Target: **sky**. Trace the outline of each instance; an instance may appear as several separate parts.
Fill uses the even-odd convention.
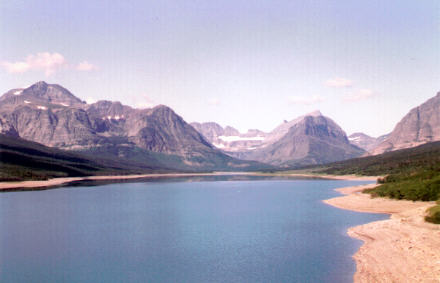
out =
[[[290,120],[317,109],[335,121],[349,134],[360,131],[375,137],[390,132],[398,121],[412,108],[422,103],[440,91],[440,1],[374,0],[362,1],[344,0],[264,1],[260,0],[248,1],[237,0],[211,1],[206,0],[116,1],[13,0],[0,2],[0,93],[19,87],[24,87],[41,80],[62,85],[80,98],[89,102],[100,100],[116,100],[131,106],[143,108],[161,104],[168,105],[188,122],[203,122],[214,121],[223,126],[230,125],[244,132],[248,129],[272,130],[284,120]]]

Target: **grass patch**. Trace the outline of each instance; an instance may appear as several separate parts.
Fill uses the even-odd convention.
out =
[[[392,174],[378,181],[383,184],[373,189],[364,190],[369,193],[373,196],[386,197],[397,199],[403,199],[415,201],[419,200],[422,201],[434,201],[440,199],[440,172],[436,170],[421,170],[407,174]]]
[[[428,210],[428,214],[425,218],[426,221],[429,222],[437,224],[440,224],[440,201],[437,201],[438,205],[435,206],[429,209]]]
[[[379,155],[352,159],[313,167],[305,168],[318,173],[342,175],[347,174],[378,176],[385,176],[387,177],[377,179],[380,186],[363,191],[369,193],[374,197],[387,197],[395,199],[403,199],[415,201],[440,201],[440,142],[432,142],[417,147],[399,150],[386,153]],[[440,224],[440,204],[430,209],[425,220],[434,223]]]

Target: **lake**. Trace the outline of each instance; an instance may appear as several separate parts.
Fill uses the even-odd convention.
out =
[[[342,210],[323,204],[321,200],[337,196],[335,188],[366,183],[366,182],[325,180],[295,180],[257,177],[212,177],[199,178],[160,179],[133,183],[103,184],[92,186],[77,185],[50,190],[0,193],[0,282],[351,282],[355,269],[355,263],[351,257],[361,245],[360,241],[348,237],[345,232],[349,227],[389,217],[385,215],[361,213]]]

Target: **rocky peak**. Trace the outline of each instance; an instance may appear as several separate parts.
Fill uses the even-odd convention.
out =
[[[33,91],[38,93],[45,92],[47,91],[48,85],[45,81],[40,81],[36,83],[27,88],[30,89]]]
[[[295,131],[299,131],[303,134],[310,136],[313,136],[321,138],[337,138],[344,142],[348,143],[347,137],[344,131],[334,122],[329,118],[325,117],[321,115],[315,116],[306,115],[306,116],[290,129],[289,132],[293,130]]]
[[[313,112],[299,117],[287,123],[283,123],[267,135],[262,146],[250,152],[243,152],[238,156],[244,159],[255,160],[279,166],[296,166],[331,162],[359,156],[365,152],[363,150],[349,143],[348,139],[345,133],[334,121],[329,118],[324,116],[318,111]]]
[[[171,108],[165,105],[160,104],[152,108],[151,110],[154,116],[155,115],[164,115],[162,114],[168,115],[173,114],[177,115]]]
[[[236,129],[230,126],[226,126],[224,129],[224,131],[223,135],[228,136],[240,136],[240,132]]]
[[[313,111],[303,116],[310,116],[314,117],[323,116],[321,112],[318,110],[314,110],[316,111]]]
[[[38,102],[61,104],[71,106],[85,103],[79,99],[66,89],[56,84],[48,84],[44,81],[40,81],[23,90],[21,94],[22,97],[26,97],[32,99],[40,101]]]

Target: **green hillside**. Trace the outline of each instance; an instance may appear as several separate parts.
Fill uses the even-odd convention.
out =
[[[12,181],[27,180],[31,179],[36,180],[43,180],[48,178],[59,177],[98,175],[133,174],[137,173],[160,172],[169,172],[171,169],[158,165],[151,166],[144,163],[139,163],[100,157],[70,152],[48,147],[37,143],[11,137],[4,135],[0,135],[0,181]]]
[[[316,172],[327,174],[338,174],[336,175],[348,174],[376,176],[399,173],[409,173],[415,170],[430,168],[435,167],[440,163],[440,142],[433,142],[416,147],[389,152],[380,155],[363,157],[332,163],[312,168],[313,167],[308,168]]]
[[[440,142],[433,142],[416,147],[390,152],[379,155],[353,159],[329,164],[312,169],[312,171],[317,173],[334,174],[378,175],[386,177],[377,180],[381,185],[374,189],[365,190],[374,196],[387,197],[398,199],[429,201],[440,200]],[[430,210],[427,220],[436,223],[440,223],[440,206],[436,206]]]

